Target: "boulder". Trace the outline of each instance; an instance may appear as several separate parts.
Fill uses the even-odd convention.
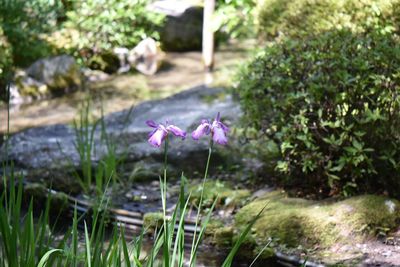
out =
[[[154,75],[160,67],[161,65],[164,54],[155,40],[151,38],[147,38],[142,40],[138,45],[129,52],[128,61],[131,65],[135,67],[138,71],[146,75]]]
[[[130,50],[124,47],[117,47],[110,51],[104,51],[93,55],[89,61],[90,69],[104,72],[110,74],[118,72],[119,73],[125,73],[129,71],[133,68],[146,75],[151,75],[155,74],[161,65],[164,54],[155,40],[151,38],[145,38],[136,46]]]
[[[232,96],[228,94],[222,89],[216,89],[200,86],[162,100],[144,102],[131,110],[126,110],[108,115],[104,120],[107,132],[110,138],[114,143],[117,156],[123,158],[127,169],[132,170],[134,165],[139,162],[149,162],[153,164],[163,162],[163,149],[151,147],[147,142],[148,134],[151,130],[144,122],[150,119],[164,123],[168,120],[189,132],[188,138],[183,141],[171,137],[168,160],[172,167],[189,173],[195,170],[203,170],[207,158],[208,148],[208,139],[204,138],[197,142],[190,139],[190,134],[203,118],[214,118],[219,111],[225,123],[231,125],[237,121],[241,113],[239,105],[233,101]],[[55,180],[59,182],[53,182],[53,187],[69,188],[69,184],[76,189],[76,179],[69,181],[64,177],[74,177],[70,174],[80,169],[80,158],[75,146],[75,130],[69,125],[53,125],[29,129],[15,134],[9,139],[7,154],[5,144],[1,147],[0,162],[4,162],[7,158],[14,162],[15,170],[24,171],[28,179],[48,181]],[[107,147],[102,140],[101,127],[97,127],[94,132],[94,146],[91,159],[94,167],[107,153]],[[215,166],[224,159],[226,147],[214,146],[216,147],[212,165]]]
[[[361,244],[373,240],[378,236],[387,234],[392,230],[397,230],[400,217],[400,201],[383,196],[371,195],[361,195],[342,200],[334,199],[328,199],[317,201],[291,197],[284,192],[276,190],[261,195],[240,209],[235,216],[235,224],[238,229],[242,229],[256,217],[259,212],[264,210],[254,225],[252,233],[255,241],[255,249],[250,257],[254,257],[270,237],[273,241],[270,246],[285,254],[300,255],[306,251],[309,259],[317,259],[329,266],[365,266],[354,264],[339,264],[353,260],[363,260],[358,257],[364,253]],[[346,252],[340,250],[347,247]],[[394,266],[384,264],[381,266]]]
[[[17,104],[24,103],[43,98],[49,95],[49,89],[47,85],[43,83],[38,81],[31,77],[23,70],[20,70],[16,72],[14,79],[14,83],[11,84],[10,91],[10,102],[13,104]]]
[[[160,31],[160,38],[163,50],[168,51],[184,51],[201,50],[202,44],[203,11],[203,7],[186,1],[172,0],[165,0],[163,1],[157,1],[150,6],[151,11],[159,12],[166,15],[166,19],[163,27]]]
[[[82,83],[82,79],[80,69],[75,60],[72,56],[64,55],[59,56],[51,57],[39,60],[32,64],[26,71],[27,75],[35,80],[40,83],[44,84],[53,92],[59,91],[61,90],[72,89],[80,87]]]
[[[103,51],[93,55],[89,60],[88,63],[89,67],[94,70],[99,70],[109,74],[115,73],[120,69],[121,65],[120,59],[118,55],[113,51]]]

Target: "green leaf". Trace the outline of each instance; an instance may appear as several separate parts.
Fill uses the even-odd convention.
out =
[[[39,262],[37,266],[38,267],[45,267],[47,263],[48,260],[52,254],[58,252],[62,252],[62,250],[60,249],[54,249],[47,251],[42,257]]]
[[[249,223],[242,232],[239,237],[235,244],[226,258],[222,265],[222,267],[229,267],[231,266],[235,255],[248,234],[255,223],[260,217],[267,206],[269,204],[267,203],[259,212]]]

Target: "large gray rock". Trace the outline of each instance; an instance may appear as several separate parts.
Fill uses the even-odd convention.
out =
[[[190,1],[168,0],[154,2],[149,8],[153,11],[158,12],[166,15],[165,23],[160,32],[160,38],[163,50],[170,51],[182,51],[201,50],[202,44],[203,9],[203,7],[189,2]]]
[[[74,88],[81,86],[82,80],[80,69],[75,60],[72,56],[64,55],[59,56],[51,57],[39,60],[32,64],[26,71],[26,72],[30,77],[43,84],[44,84],[52,90],[62,90]]]
[[[202,173],[207,155],[208,141],[207,137],[198,142],[192,141],[190,134],[203,118],[214,118],[219,111],[224,121],[230,126],[237,121],[241,113],[239,105],[232,100],[232,96],[220,89],[212,89],[200,86],[162,100],[151,101],[140,104],[131,110],[127,110],[111,114],[105,117],[105,123],[107,132],[116,145],[117,154],[124,157],[127,166],[132,166],[136,163],[149,162],[155,166],[159,166],[163,159],[162,149],[152,147],[147,143],[148,135],[151,129],[145,124],[146,120],[152,119],[158,122],[168,121],[188,131],[188,138],[183,141],[177,138],[171,139],[168,157],[171,165],[178,170],[189,171],[198,170]],[[9,140],[8,154],[4,143],[3,146],[0,161],[5,161],[7,153],[9,160],[13,161],[16,169],[25,171],[28,177],[35,179],[39,178],[44,180],[52,178],[54,187],[64,187],[66,176],[80,167],[80,159],[75,147],[75,131],[70,125],[54,125],[30,129],[13,135]],[[107,152],[106,146],[101,142],[101,129],[96,129],[94,136],[94,152],[91,158],[95,166]],[[221,154],[225,149],[219,147],[213,157],[215,161],[222,158]]]

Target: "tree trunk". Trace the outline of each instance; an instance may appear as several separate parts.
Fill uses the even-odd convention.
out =
[[[202,45],[203,53],[203,62],[207,71],[211,71],[213,67],[214,63],[214,35],[212,19],[213,14],[215,7],[215,0],[204,0],[204,4],[203,27]]]

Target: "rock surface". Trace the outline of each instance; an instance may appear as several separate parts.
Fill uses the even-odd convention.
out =
[[[57,56],[43,59],[37,61],[30,66],[26,71],[29,76],[34,79],[41,83],[46,84],[49,88],[53,90],[62,89],[69,89],[75,87],[79,87],[81,84],[81,75],[79,67],[72,56],[64,55]]]
[[[57,56],[38,60],[25,70],[18,70],[15,75],[14,80],[10,88],[10,104],[19,104],[31,102],[33,100],[38,100],[63,93],[72,89],[80,88],[82,84],[82,77],[80,69],[73,57],[66,55]]]
[[[168,0],[166,1],[157,1],[150,6],[151,11],[162,13],[166,15],[166,21],[160,33],[160,39],[162,44],[162,48],[167,51],[182,51],[201,50],[202,41],[203,7],[184,1]]]
[[[400,202],[383,196],[371,195],[361,195],[342,200],[334,199],[328,199],[316,201],[290,197],[284,192],[276,190],[261,195],[240,209],[235,216],[235,226],[241,229],[254,218],[260,210],[266,208],[254,225],[253,237],[256,241],[256,247],[260,248],[265,245],[264,241],[273,238],[270,247],[291,255],[301,256],[304,251],[308,251],[308,259],[320,261],[329,266],[398,266],[400,258],[396,257],[386,257],[381,253],[390,251],[400,255],[400,247],[396,245],[389,245],[387,240],[393,240],[400,216]],[[380,262],[381,265],[364,265],[367,259],[371,262]]]
[[[191,140],[190,135],[202,118],[214,118],[218,111],[222,113],[222,118],[226,124],[230,125],[239,118],[241,112],[238,104],[233,101],[231,96],[226,94],[223,89],[213,89],[200,86],[162,100],[145,102],[129,110],[113,113],[105,117],[106,131],[115,144],[117,155],[123,157],[128,166],[132,162],[131,171],[136,162],[163,162],[162,149],[154,148],[147,143],[148,134],[151,129],[145,124],[146,120],[152,119],[158,122],[170,121],[189,132],[188,138],[182,141],[175,138],[171,139],[169,151],[169,163],[178,170],[188,171],[198,168],[203,169],[207,154],[208,140],[206,138],[198,142]],[[54,125],[29,129],[15,134],[9,140],[8,153],[4,143],[1,149],[0,161],[5,161],[8,154],[8,159],[14,162],[15,168],[26,172],[28,178],[35,180],[39,178],[45,181],[54,180],[53,187],[62,189],[69,186],[66,177],[72,172],[80,168],[80,158],[75,147],[75,132],[72,126],[66,125]],[[107,153],[107,146],[101,142],[101,130],[98,126],[94,132],[94,148],[91,159],[95,166]],[[219,159],[218,152],[213,156],[214,162]]]

